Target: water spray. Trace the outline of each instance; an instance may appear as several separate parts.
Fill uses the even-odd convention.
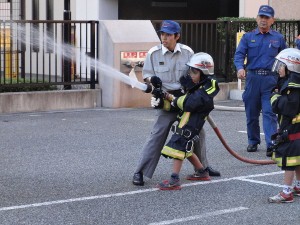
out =
[[[151,92],[151,87],[147,84],[140,82],[136,79],[125,74],[117,70],[106,64],[100,60],[89,56],[85,53],[78,51],[75,46],[65,43],[60,43],[55,41],[52,34],[48,32],[42,32],[42,35],[38,35],[41,30],[37,27],[31,27],[29,42],[26,38],[28,38],[26,34],[26,27],[21,24],[17,25],[12,26],[13,33],[18,34],[17,37],[11,37],[16,38],[21,41],[22,44],[29,44],[33,48],[39,48],[40,45],[45,49],[52,49],[55,54],[66,59],[70,61],[74,60],[74,52],[77,52],[81,64],[84,69],[89,65],[93,70],[101,72],[101,76],[102,75],[113,78],[127,84],[132,86],[132,88],[137,88],[147,93]],[[87,65],[87,61],[91,62]]]

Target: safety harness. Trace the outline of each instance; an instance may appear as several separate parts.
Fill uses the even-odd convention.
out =
[[[187,153],[191,152],[194,148],[194,143],[198,141],[199,141],[200,138],[199,135],[195,135],[192,139],[191,137],[193,133],[192,131],[186,128],[179,128],[178,125],[174,124],[173,124],[171,128],[171,130],[173,133],[181,136],[188,140],[186,146],[186,151]]]

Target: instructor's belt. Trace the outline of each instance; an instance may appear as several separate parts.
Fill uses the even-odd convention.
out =
[[[248,70],[248,72],[253,73],[259,75],[265,76],[270,75],[276,75],[276,73],[271,71],[271,70],[262,69],[259,69],[255,70]]]

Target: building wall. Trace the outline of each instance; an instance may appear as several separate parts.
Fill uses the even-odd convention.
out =
[[[268,0],[240,0],[240,6],[239,13],[239,17],[254,18],[256,18],[260,5],[268,5]]]
[[[131,19],[156,19],[154,18],[138,18],[134,14],[140,13],[145,16],[149,10],[149,7],[142,7],[137,9],[138,4],[131,4],[136,0],[74,0],[70,0],[71,8],[71,16],[72,20],[107,20],[126,19],[118,17],[128,10],[120,8],[120,6],[124,5],[135,11],[129,11],[134,18],[128,18]],[[271,5],[275,11],[275,17],[279,19],[291,19],[300,20],[300,0],[239,0],[239,17],[244,17],[255,18],[260,5]],[[60,0],[53,0],[54,8],[54,20],[63,20],[64,1]],[[222,14],[227,14],[226,7],[231,1],[226,2],[222,0],[219,0],[217,9],[211,9],[211,12],[219,11],[220,16],[229,16]],[[40,20],[46,19],[46,0],[39,0],[39,6],[40,10],[39,14]],[[30,20],[32,19],[32,0],[26,0],[25,19]],[[198,0],[190,0],[189,3],[194,8],[199,5],[200,5]],[[190,19],[191,12],[187,12],[184,19]],[[163,17],[167,17],[165,8],[161,13]],[[141,1],[136,1],[140,4],[145,4],[145,0]],[[195,19],[205,19],[198,17],[204,13],[198,12],[199,16]],[[228,7],[233,8],[230,4]],[[123,17],[131,17],[127,15]],[[209,20],[213,18],[205,18]],[[210,3],[217,1],[214,0]]]
[[[242,17],[255,18],[257,15],[258,10],[260,5],[269,5],[273,7],[275,11],[275,18],[288,20],[291,19],[299,20],[300,18],[300,1],[298,0],[246,0],[240,0],[240,4],[239,17]]]
[[[99,7],[98,16],[97,18],[100,20],[117,20],[118,18],[118,0],[96,0],[96,2],[99,2],[98,9]],[[94,7],[96,8],[96,4]]]
[[[271,6],[274,8],[275,12],[275,17],[281,19],[291,19],[300,20],[300,1],[298,0],[269,0]]]
[[[199,1],[199,0],[171,1],[132,0],[120,0],[119,2],[118,19],[125,20],[162,20],[166,19],[181,20],[214,20],[220,17],[237,17],[239,10],[238,6],[239,4],[239,0],[210,0],[208,8],[207,5],[203,4],[204,0]]]
[[[104,5],[110,0],[70,0],[71,14],[71,19],[74,20],[98,20],[99,18],[99,4],[103,3]],[[60,0],[53,0],[54,8],[54,20],[63,20],[64,10],[64,1]],[[39,7],[40,11],[39,14],[40,20],[45,20],[46,18],[46,0],[39,0]],[[32,0],[26,0],[26,19],[31,21],[32,17]],[[113,15],[112,11],[105,9],[108,11],[106,15]],[[111,5],[107,4],[109,6],[104,6],[107,8]],[[112,0],[112,2],[116,1],[118,0]],[[117,7],[115,10],[117,13]]]
[[[72,19],[77,20],[98,20],[99,10],[99,4],[104,0],[71,0],[71,5]]]

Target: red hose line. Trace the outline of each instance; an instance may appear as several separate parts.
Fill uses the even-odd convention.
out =
[[[255,160],[243,157],[239,155],[233,150],[229,147],[222,135],[218,128],[214,122],[211,116],[208,116],[207,120],[213,129],[223,145],[229,153],[239,160],[246,163],[255,164],[264,165],[275,164],[276,162],[272,160]]]

